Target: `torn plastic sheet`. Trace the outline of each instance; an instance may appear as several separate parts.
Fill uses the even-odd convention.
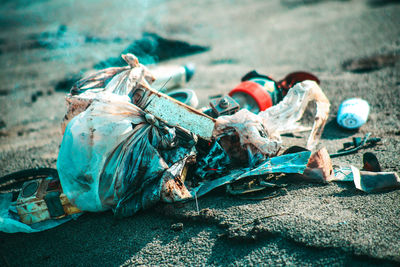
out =
[[[12,202],[12,193],[5,194],[0,194],[0,231],[8,233],[15,233],[19,232],[30,233],[38,232],[50,229],[60,225],[73,219],[77,219],[82,213],[73,214],[63,218],[59,219],[52,219],[36,223],[29,225],[24,223],[20,221],[14,202]]]
[[[298,122],[301,118],[307,106],[310,101],[316,101],[317,109],[313,127],[307,142],[307,149],[314,151],[318,143],[329,114],[330,103],[322,91],[318,84],[313,81],[304,81],[295,85],[288,93],[280,103],[271,107],[264,111],[256,114],[244,109],[230,116],[222,116],[217,118],[213,135],[216,136],[226,135],[232,128],[239,136],[241,146],[251,152],[252,157],[258,158],[260,154],[269,157],[276,156],[280,149],[282,143],[280,134],[290,132],[309,130],[309,128],[303,126]]]
[[[98,71],[78,81],[72,88],[70,94],[66,95],[67,111],[62,123],[62,131],[63,133],[68,123],[77,115],[87,109],[90,104],[96,99],[107,99],[113,94],[127,97],[128,100],[132,91],[139,89],[144,89],[149,88],[151,83],[156,79],[154,77],[144,65],[140,64],[135,55],[127,54],[121,57],[127,62],[128,66],[124,67],[113,67]]]
[[[272,136],[264,125],[261,117],[245,109],[243,109],[233,115],[229,116],[222,116],[217,119],[214,129],[213,136],[219,137],[230,133],[232,128],[239,135],[240,141],[240,145],[246,148],[250,146],[251,149],[255,150],[253,154],[260,153],[268,157],[276,156],[281,146],[281,141],[278,136]]]
[[[311,152],[309,151],[305,151],[303,152],[283,155],[270,158],[262,163],[258,166],[254,168],[238,169],[233,171],[228,175],[212,180],[206,181],[202,183],[198,186],[190,190],[191,195],[199,197],[205,194],[218,187],[232,182],[237,181],[243,178],[251,176],[262,175],[272,173],[295,173],[302,174],[306,168]]]
[[[309,102],[314,101],[316,102],[316,112],[315,119],[312,130],[309,136],[306,147],[310,150],[314,149],[318,143],[321,136],[329,114],[330,102],[316,82],[308,80],[297,84],[289,90],[287,94],[280,103],[258,114],[263,119],[263,123],[266,129],[271,133],[279,134],[306,130],[307,128],[303,126],[298,122],[301,118]]]

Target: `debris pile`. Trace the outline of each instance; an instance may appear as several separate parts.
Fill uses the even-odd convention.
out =
[[[200,196],[219,186],[251,176],[272,173],[303,173],[307,166],[312,151],[316,146],[329,112],[329,102],[318,85],[312,81],[306,81],[295,85],[280,103],[258,114],[243,109],[230,115],[222,115],[223,105],[216,119],[210,117],[155,90],[150,85],[155,81],[149,70],[139,62],[133,54],[123,55],[128,67],[106,69],[78,82],[67,98],[69,106],[63,125],[65,132],[59,155],[57,166],[62,186],[69,199],[82,210],[97,211],[112,209],[117,216],[129,216],[161,200],[167,202],[181,201]],[[297,122],[301,117],[309,101],[316,101],[317,107],[316,120],[307,144],[308,151],[278,156],[282,143],[280,133],[304,130]]]
[[[199,197],[222,185],[227,185],[227,193],[240,194],[278,186],[260,178],[273,174],[298,174],[304,179],[324,183],[335,181],[353,181],[358,189],[368,192],[400,185],[397,173],[380,173],[367,170],[360,171],[354,167],[334,167],[327,149],[319,146],[319,141],[329,114],[330,103],[318,84],[319,80],[313,75],[302,72],[292,73],[279,82],[253,71],[246,75],[242,83],[233,93],[211,101],[209,109],[198,110],[152,88],[155,78],[150,70],[139,62],[135,55],[126,53],[123,57],[128,66],[103,69],[82,79],[75,84],[66,98],[68,109],[62,123],[63,138],[57,162],[60,187],[52,201],[44,201],[51,210],[47,218],[58,219],[52,212],[58,209],[60,216],[77,214],[81,211],[97,212],[111,209],[117,217],[130,216],[160,201],[167,202],[185,201]],[[8,208],[12,200],[0,193],[2,210],[0,220],[8,220],[8,224],[2,224],[1,231],[11,232],[20,231],[31,232],[39,230],[19,222]],[[281,134],[303,131],[312,129],[305,147],[292,147],[283,152]],[[279,99],[269,106],[261,103],[249,88],[261,89],[257,83],[272,86],[273,98],[278,91]],[[316,112],[313,128],[306,127],[298,123],[310,101],[316,102]],[[251,111],[254,106],[244,104],[242,96],[236,93],[248,93],[258,105],[256,110]],[[358,149],[367,143],[368,137],[354,145]],[[242,191],[236,185],[241,181],[249,185]],[[67,214],[65,210],[71,203],[76,210]],[[64,199],[64,206],[59,205],[61,194]],[[32,195],[38,196],[36,188],[32,188]],[[33,225],[37,220],[22,222]],[[32,212],[31,217],[36,218],[38,214]],[[21,191],[18,198],[25,197]]]

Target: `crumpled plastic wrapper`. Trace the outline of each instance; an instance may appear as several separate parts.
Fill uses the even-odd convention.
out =
[[[249,147],[249,149],[254,150],[253,154],[258,152],[269,157],[276,155],[280,148],[281,140],[279,140],[279,136],[272,136],[264,125],[261,117],[245,109],[243,109],[230,116],[222,116],[217,118],[213,134],[215,137],[222,136],[234,129],[238,133],[240,140],[240,145]]]
[[[96,99],[108,99],[112,93],[113,94],[129,97],[129,94],[133,91],[140,88],[149,88],[151,83],[153,83],[155,79],[151,73],[144,65],[140,64],[137,58],[132,54],[121,55],[129,66],[123,67],[113,67],[101,70],[78,81],[71,89],[71,93],[66,96],[67,107],[67,111],[62,123],[62,133],[64,133],[66,127],[69,122],[74,117],[88,108],[89,105]]]
[[[328,99],[315,81],[307,80],[297,84],[289,90],[287,94],[280,103],[258,114],[262,119],[264,127],[275,136],[285,133],[290,133],[308,130],[308,128],[301,125],[299,121],[302,117],[307,106],[311,101],[315,101],[316,105],[316,114],[314,123],[306,145],[307,149],[314,150],[318,143],[329,115],[330,103]]]
[[[316,82],[312,81],[304,81],[292,87],[282,101],[276,105],[271,107],[266,110],[256,114],[244,109],[230,116],[222,116],[217,119],[214,131],[214,136],[221,136],[234,129],[240,138],[240,145],[251,150],[253,156],[259,153],[268,157],[275,156],[281,147],[282,142],[280,134],[308,130],[309,128],[303,126],[298,122],[302,117],[307,105],[312,101],[316,101],[316,112],[314,124],[306,145],[307,149],[311,150],[315,150],[329,115],[330,102]]]

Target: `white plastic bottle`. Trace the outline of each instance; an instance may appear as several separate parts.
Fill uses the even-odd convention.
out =
[[[152,88],[161,92],[165,92],[171,89],[177,88],[185,86],[187,82],[191,79],[195,71],[194,65],[189,63],[183,66],[171,65],[163,65],[155,66],[154,68],[150,68],[150,70],[156,79],[151,86]]]
[[[360,127],[367,121],[369,113],[370,107],[367,101],[359,98],[352,98],[346,100],[342,102],[339,108],[337,116],[337,123],[342,127],[348,129],[356,129]]]

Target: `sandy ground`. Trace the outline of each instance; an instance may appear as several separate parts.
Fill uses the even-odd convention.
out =
[[[321,86],[331,102],[331,114],[321,142],[332,153],[354,137],[361,137],[368,132],[383,139],[380,145],[364,150],[376,153],[385,171],[400,171],[398,147],[400,143],[400,63],[398,59],[400,51],[400,6],[398,1],[324,1],[320,0],[242,1],[75,1],[71,0],[37,1],[3,1],[0,10],[0,140],[0,175],[31,167],[55,167],[61,138],[60,122],[66,110],[64,101],[65,91],[54,90],[57,82],[84,69],[90,70],[95,63],[118,54],[145,31],[154,32],[164,37],[211,47],[208,52],[174,59],[163,63],[170,64],[196,63],[197,71],[189,86],[197,91],[202,104],[206,104],[209,95],[227,92],[239,82],[242,75],[253,69],[279,79],[291,71],[302,70],[313,72],[321,79]],[[160,205],[123,220],[115,220],[111,212],[88,214],[54,229],[35,234],[0,234],[0,266],[67,266],[166,265],[364,265],[394,266],[400,264],[400,190],[368,195],[356,190],[353,185],[336,183],[321,185],[285,179],[281,182],[289,184],[287,195],[261,201],[243,200],[229,196],[220,189],[198,200],[201,213],[197,215],[195,202],[177,205]],[[360,96],[370,103],[371,111],[368,122],[357,132],[347,132],[339,129],[334,122],[338,106],[343,99]],[[56,32],[60,25],[66,25],[68,30],[79,35],[67,46],[61,44],[52,49],[32,46],[30,36],[48,31]],[[349,59],[389,54],[394,62],[374,71],[355,73],[344,70],[341,64]],[[362,152],[357,154],[333,159],[334,164],[351,164],[362,168]],[[118,42],[82,42],[79,36],[90,35],[106,39],[121,38]],[[305,133],[302,138],[284,137],[285,145],[306,143]],[[309,111],[305,116],[305,122],[311,125],[313,116]]]

